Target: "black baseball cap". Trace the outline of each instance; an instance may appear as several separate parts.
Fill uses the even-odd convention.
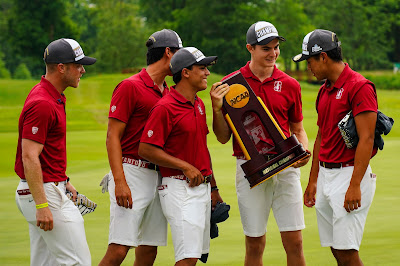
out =
[[[295,56],[291,59],[295,62],[299,62],[307,59],[314,55],[320,54],[322,52],[326,52],[334,49],[340,47],[341,43],[338,39],[335,33],[327,30],[321,29],[316,29],[305,36],[303,40],[302,49],[302,53]]]
[[[206,66],[215,64],[217,60],[217,56],[213,56],[205,57],[203,53],[201,51],[194,47],[186,47],[179,50],[175,53],[171,59],[170,63],[170,67],[172,74],[175,74],[179,72],[184,68],[187,68],[193,65],[206,65]]]
[[[45,50],[44,54],[44,58],[43,58],[46,63],[75,63],[85,65],[91,65],[96,62],[96,58],[85,56],[83,51],[81,47],[78,42],[72,39],[63,38],[54,41],[49,44]]]
[[[251,25],[247,32],[246,39],[247,43],[251,45],[263,45],[267,44],[274,39],[278,39],[282,41],[287,41],[281,36],[279,36],[278,32],[274,25],[268,22],[264,21],[259,21]]]
[[[174,31],[169,29],[163,29],[163,30],[153,33],[148,39],[153,41],[153,42],[149,47],[148,45],[148,50],[152,49],[153,48],[163,47],[182,48],[182,43],[181,39],[178,34]]]

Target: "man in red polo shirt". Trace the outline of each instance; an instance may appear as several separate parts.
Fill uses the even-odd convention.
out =
[[[15,171],[21,179],[16,192],[16,201],[19,209],[29,223],[31,255],[31,265],[91,265],[91,258],[85,235],[84,222],[80,212],[65,194],[67,190],[73,192],[75,201],[77,195],[76,190],[66,177],[66,120],[65,105],[66,99],[63,91],[68,87],[78,87],[80,78],[85,72],[83,65],[90,65],[96,62],[95,58],[85,56],[81,47],[74,39],[59,39],[50,43],[44,51],[44,60],[46,64],[46,73],[38,84],[34,86],[27,97],[19,119],[19,135],[15,166]]]
[[[294,57],[293,61],[298,62],[307,59],[308,67],[318,80],[326,79],[318,94],[316,105],[318,116],[317,124],[319,128],[314,147],[314,152],[308,185],[304,194],[304,203],[308,208],[315,205],[316,209],[321,245],[331,247],[331,250],[339,265],[363,265],[358,252],[360,246],[367,215],[375,193],[376,179],[369,165],[370,158],[376,154],[377,148],[373,146],[377,116],[377,97],[374,84],[355,71],[351,70],[348,64],[342,61],[342,50],[336,34],[327,30],[316,29],[305,36],[302,47],[302,53]],[[338,127],[338,123],[349,111],[353,112],[359,141],[356,148],[347,149]]]
[[[107,251],[99,265],[120,265],[123,261],[131,247],[135,247],[135,265],[153,265],[157,252],[157,246],[165,246],[167,241],[167,223],[161,209],[157,188],[161,179],[157,166],[145,160],[138,155],[138,148],[141,135],[150,111],[158,100],[168,93],[169,89],[165,81],[165,77],[172,74],[168,66],[174,53],[182,47],[181,39],[176,32],[168,29],[163,29],[152,34],[146,43],[148,49],[147,56],[147,66],[138,73],[124,80],[118,84],[113,93],[110,106],[106,146],[111,170],[109,184],[110,206],[110,218],[109,243]]]
[[[301,230],[305,228],[302,199],[302,190],[300,180],[300,172],[298,168],[308,163],[309,157],[299,162],[294,166],[279,173],[270,179],[251,189],[242,169],[241,165],[246,162],[244,155],[236,139],[233,139],[233,156],[237,157],[236,187],[239,207],[245,238],[246,248],[245,265],[262,265],[262,258],[265,247],[266,239],[265,235],[269,214],[272,209],[280,231],[282,242],[286,252],[288,265],[304,265],[305,263],[302,246],[302,237]],[[240,71],[257,96],[261,98],[287,137],[294,134],[306,150],[308,146],[308,139],[302,123],[303,117],[302,113],[301,90],[299,83],[276,67],[276,61],[280,53],[279,42],[286,40],[279,35],[275,27],[270,22],[260,21],[250,26],[247,33],[247,49],[251,55],[251,60],[245,66],[225,77],[224,80]],[[218,140],[222,143],[228,142],[232,133],[225,120],[222,111],[222,104],[223,98],[229,90],[228,86],[221,85],[210,91],[213,108],[213,128]],[[266,132],[265,143],[257,146],[261,152],[272,157],[275,154],[267,152],[273,147],[273,141]]]
[[[158,187],[162,208],[165,216],[170,224],[174,246],[176,265],[195,265],[198,259],[209,252],[211,203],[222,202],[213,175],[210,156],[207,146],[207,140],[208,128],[206,122],[205,107],[201,99],[197,96],[197,92],[207,89],[207,78],[210,73],[206,66],[216,63],[217,56],[205,57],[202,52],[193,47],[186,47],[178,51],[171,60],[171,69],[176,86],[172,88],[170,94],[166,96],[157,103],[151,112],[143,133],[139,149],[139,154],[160,166],[160,170],[162,177],[162,185]],[[210,189],[210,182],[214,189]]]

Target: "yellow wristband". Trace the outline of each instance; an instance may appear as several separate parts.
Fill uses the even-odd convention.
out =
[[[36,205],[36,209],[40,209],[43,208],[48,207],[48,202],[47,202],[40,204]]]

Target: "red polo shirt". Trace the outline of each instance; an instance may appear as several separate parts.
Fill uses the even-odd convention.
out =
[[[274,65],[274,70],[272,76],[261,82],[251,71],[249,66],[250,60],[245,66],[223,78],[224,80],[240,71],[256,95],[260,97],[279,125],[286,137],[291,136],[289,125],[290,122],[297,123],[303,121],[301,94],[301,88],[298,82],[293,78],[278,69]],[[233,149],[234,153],[233,156],[245,156],[235,138],[233,138]],[[264,140],[272,146],[275,145],[267,133]]]
[[[323,85],[319,91],[316,103],[316,107],[318,114],[318,120],[317,124],[319,127],[321,135],[321,145],[319,155],[319,160],[324,162],[335,163],[339,163],[354,162],[356,148],[350,149],[346,148],[345,143],[340,133],[338,126],[339,121],[351,110],[354,116],[362,112],[369,111],[377,112],[378,105],[377,102],[377,97],[374,84],[365,78],[360,74],[354,71],[346,64],[345,68],[333,86],[327,81]],[[374,147],[373,155],[376,154],[377,149]]]
[[[15,166],[15,171],[21,179],[25,179],[24,170],[22,159],[22,149],[21,144],[22,138],[35,141],[44,145],[41,154],[39,155],[43,176],[43,182],[50,182],[63,181],[67,179],[66,173],[66,120],[65,105],[66,99],[64,94],[60,94],[52,84],[47,80],[43,76],[39,84],[33,87],[27,97],[19,119],[19,134]]]
[[[122,155],[124,157],[136,159],[142,159],[138,154],[138,148],[141,136],[150,111],[162,96],[170,92],[165,82],[163,95],[144,67],[140,72],[124,80],[118,84],[113,93],[109,113],[109,118],[115,118],[127,124],[123,135],[121,139]]]
[[[194,166],[205,176],[212,174],[210,155],[207,146],[207,140],[208,128],[206,122],[205,106],[201,99],[196,96],[194,105],[179,93],[172,87],[169,95],[162,98],[155,106],[151,112],[140,142],[155,145],[163,149],[166,153],[183,160]],[[183,171],[164,167],[160,167],[160,171],[163,177],[179,175],[183,175]]]

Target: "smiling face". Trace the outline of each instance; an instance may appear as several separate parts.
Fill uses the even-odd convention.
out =
[[[65,71],[63,77],[63,81],[67,88],[69,86],[76,88],[79,86],[80,79],[85,72],[86,72],[82,64],[68,63],[70,64],[64,64],[65,66]]]
[[[191,70],[188,70],[190,74],[189,79],[191,86],[199,91],[201,91],[207,89],[207,78],[210,74],[209,70],[208,70],[207,66],[203,65],[193,65]]]
[[[248,44],[247,47],[249,51],[251,54],[251,60],[257,65],[263,67],[274,67],[276,61],[280,54],[279,44],[279,40],[278,39],[274,39],[265,45],[254,45],[252,46]]]

